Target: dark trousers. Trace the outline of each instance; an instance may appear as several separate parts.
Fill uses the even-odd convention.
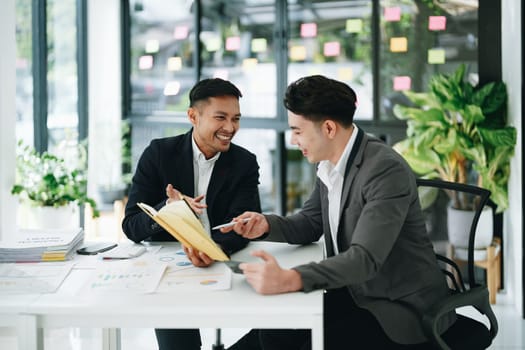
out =
[[[160,350],[201,350],[201,340],[200,333],[199,329],[155,329],[155,332],[159,349]]]
[[[366,310],[356,306],[346,289],[340,289],[327,291],[324,296],[324,350],[337,350],[350,348],[355,349],[400,349],[420,350],[433,348],[430,344],[400,345],[390,340],[372,314]],[[311,350],[311,330],[298,330],[260,329],[260,335],[261,345],[264,350]]]
[[[155,329],[155,332],[159,348],[159,350],[201,350],[201,338],[199,329]],[[261,350],[259,343],[259,335],[257,330],[251,330],[230,347],[227,350]]]

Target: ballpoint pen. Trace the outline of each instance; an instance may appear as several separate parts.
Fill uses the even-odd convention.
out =
[[[213,230],[222,228],[229,227],[233,226],[239,222],[240,222],[244,223],[249,221],[251,219],[249,218],[245,218],[237,221],[232,221],[228,223],[223,224],[212,227]]]

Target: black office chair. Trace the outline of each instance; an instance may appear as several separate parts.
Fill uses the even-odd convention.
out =
[[[468,280],[468,288],[466,287],[462,277],[462,272],[457,264],[451,259],[438,253],[436,255],[442,269],[450,283],[450,296],[429,308],[422,316],[422,325],[426,335],[437,349],[485,349],[490,346],[498,331],[498,324],[489,301],[489,293],[487,287],[476,282],[474,268],[474,246],[477,224],[484,206],[489,204],[490,191],[475,186],[436,180],[417,179],[422,207],[427,207],[431,204],[427,200],[429,196],[437,200],[438,196],[429,195],[433,190],[435,194],[446,194],[448,198],[452,196],[475,197],[475,214],[471,223],[468,242],[468,258],[467,262]],[[441,317],[451,311],[463,306],[472,306],[481,314],[485,315],[489,319],[490,329],[482,323],[467,316],[457,314],[458,319],[442,336],[438,332],[438,325]],[[443,215],[437,218],[443,223]]]

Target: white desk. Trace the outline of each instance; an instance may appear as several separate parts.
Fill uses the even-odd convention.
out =
[[[313,349],[323,349],[323,291],[307,293],[300,292],[268,296],[258,295],[245,280],[242,275],[234,274],[231,290],[193,293],[183,292],[164,294],[158,293],[143,295],[81,295],[74,293],[87,277],[90,270],[74,269],[56,293],[41,295],[26,306],[18,317],[19,348],[23,350],[28,349],[37,349],[42,347],[42,328],[55,327],[132,328],[197,328],[201,327],[218,328],[311,328]],[[320,244],[304,246],[293,246],[283,243],[253,242],[245,249],[231,257],[236,260],[252,261],[256,259],[248,254],[253,249],[264,249],[276,256],[282,267],[290,267],[311,261],[319,261],[322,257],[322,248]]]

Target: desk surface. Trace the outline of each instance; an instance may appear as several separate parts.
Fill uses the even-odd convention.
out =
[[[207,327],[214,328],[243,327],[266,328],[308,328],[317,329],[316,334],[322,334],[323,292],[319,291],[308,293],[299,292],[267,296],[257,294],[246,281],[243,275],[234,274],[232,280],[232,289],[223,291],[205,291],[194,293],[182,292],[123,295],[99,295],[78,293],[78,289],[85,281],[91,270],[79,268],[73,270],[56,293],[40,295],[23,308],[22,314],[36,318],[37,327],[93,327],[116,328],[128,327],[183,328]],[[283,243],[261,242],[252,242],[246,249],[233,255],[234,260],[253,261],[257,259],[249,255],[250,250],[263,249],[276,256],[281,266],[286,268],[311,261],[319,261],[322,257],[322,249],[320,245],[294,246]]]
[[[93,316],[100,318],[101,326],[112,327],[119,326],[112,319],[121,324],[123,320],[114,316],[119,315],[125,318],[128,326],[144,326],[148,316],[157,316],[156,320],[152,321],[156,327],[162,327],[161,316],[166,316],[171,327],[195,327],[188,324],[190,319],[197,318],[196,322],[202,325],[202,317],[212,318],[206,322],[208,327],[224,326],[223,320],[214,321],[226,314],[234,315],[241,318],[248,317],[254,314],[274,316],[276,312],[287,315],[322,314],[322,292],[304,293],[300,292],[269,296],[258,295],[250,286],[242,275],[234,274],[232,280],[232,289],[224,291],[204,291],[190,294],[186,291],[167,293],[113,295],[83,294],[78,292],[78,288],[92,271],[80,269],[74,269],[55,294],[42,294],[30,307],[30,312],[47,316],[54,315],[68,315],[67,325],[74,323],[72,315]],[[247,261],[256,259],[249,255],[250,250],[264,249],[278,257],[281,267],[291,267],[301,263],[321,259],[321,249],[318,245],[296,246],[281,243],[261,242],[253,242],[244,250],[233,255],[232,259]],[[172,319],[174,314],[178,315],[177,320]],[[77,320],[81,325],[82,319]]]

